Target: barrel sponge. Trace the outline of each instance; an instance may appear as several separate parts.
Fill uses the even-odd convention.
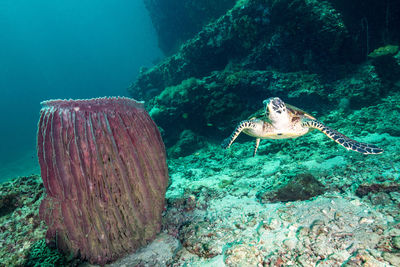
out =
[[[56,241],[58,248],[65,252],[97,264],[106,264],[150,242],[161,229],[161,220],[168,177],[165,148],[157,127],[145,110],[142,103],[128,98],[97,98],[84,100],[52,100],[43,102],[38,126],[37,147],[42,179],[47,193],[40,206],[40,216],[47,225],[46,241]]]

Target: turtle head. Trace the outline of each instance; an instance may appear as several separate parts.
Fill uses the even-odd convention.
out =
[[[279,124],[283,123],[287,123],[289,118],[288,116],[287,109],[285,104],[280,98],[276,97],[272,97],[267,99],[263,101],[265,108],[266,117],[267,117],[274,123],[279,123]]]

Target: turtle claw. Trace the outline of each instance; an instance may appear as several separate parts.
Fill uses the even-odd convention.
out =
[[[226,149],[228,149],[230,146],[231,138],[229,137],[227,138],[226,138],[222,141],[221,146],[221,148]]]

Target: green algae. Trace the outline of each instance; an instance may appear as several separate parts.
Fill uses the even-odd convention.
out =
[[[39,217],[39,206],[44,193],[43,185],[39,176],[31,176],[27,177],[22,177],[0,184],[0,198],[7,201],[2,203],[11,206],[1,210],[4,211],[0,217],[0,257],[4,266],[19,266],[23,265],[30,247],[34,243],[38,240],[44,238],[45,232],[45,228]]]
[[[39,267],[46,266],[44,267],[59,266],[66,266],[66,260],[63,254],[54,249],[49,248],[44,239],[41,239],[33,244],[28,252],[26,261],[24,266],[31,267]]]
[[[376,49],[367,56],[371,58],[376,58],[378,57],[395,55],[399,50],[399,46],[397,45],[385,45],[387,46],[383,46]]]

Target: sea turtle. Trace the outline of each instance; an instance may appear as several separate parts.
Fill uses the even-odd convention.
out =
[[[295,138],[303,135],[314,129],[318,129],[330,138],[348,150],[352,150],[364,154],[379,154],[383,152],[382,149],[374,145],[359,142],[349,138],[341,133],[326,126],[309,114],[300,109],[285,103],[278,97],[274,97],[263,101],[265,107],[259,113],[244,121],[240,122],[230,137],[224,140],[221,146],[226,149],[229,148],[241,132],[256,138],[256,141],[253,156],[255,156],[261,139],[280,139]]]

